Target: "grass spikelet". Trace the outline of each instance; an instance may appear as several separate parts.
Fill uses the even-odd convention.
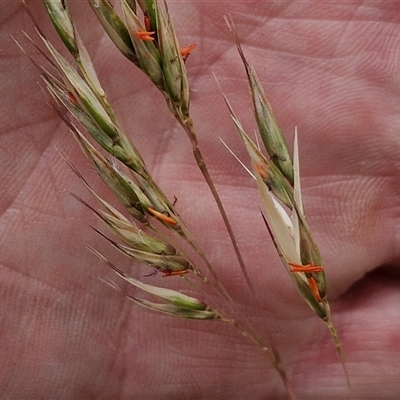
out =
[[[304,300],[310,307],[325,323],[332,336],[345,373],[347,384],[350,390],[351,385],[338,335],[332,320],[329,302],[327,298],[326,277],[318,247],[313,238],[304,213],[300,183],[298,141],[296,128],[294,144],[294,164],[287,150],[288,146],[253,68],[244,55],[231,21],[225,19],[235,38],[236,46],[246,70],[249,85],[255,111],[255,116],[264,145],[270,159],[264,157],[244,130],[225,95],[223,95],[232,119],[249,155],[252,166],[252,172],[256,180],[265,210],[264,221],[278,253],[296,288]],[[280,201],[286,208],[279,206]],[[291,224],[287,223],[290,218]]]
[[[287,144],[278,122],[274,114],[271,106],[266,97],[262,86],[254,69],[245,57],[239,42],[232,19],[224,18],[234,38],[238,52],[244,65],[249,83],[250,92],[252,97],[255,118],[257,123],[260,135],[266,150],[271,160],[279,169],[288,181],[293,185],[293,167],[291,158]]]
[[[90,250],[109,265],[118,276],[137,288],[152,295],[165,302],[164,304],[156,303],[130,296],[125,296],[137,304],[156,311],[179,317],[190,319],[197,319],[201,320],[210,319],[222,319],[218,312],[196,298],[183,294],[177,291],[152,285],[146,284],[136,279],[121,271],[110,262],[103,256],[93,248],[89,248]],[[119,290],[118,286],[113,286]]]

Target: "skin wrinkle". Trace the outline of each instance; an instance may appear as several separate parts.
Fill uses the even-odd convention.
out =
[[[343,41],[347,36],[346,34],[350,26],[351,22],[353,22],[354,16],[356,13],[356,9],[352,17],[350,17],[344,25],[344,27],[340,34],[335,46],[336,52],[334,49],[333,54],[340,53],[340,49],[344,47],[343,45]]]
[[[382,12],[378,17],[376,13],[377,11],[382,10],[382,7],[375,7],[374,9],[375,2],[367,2],[365,1],[360,4],[355,4],[352,9],[352,6],[350,2],[344,3],[343,8],[339,3],[338,7],[331,7],[332,3],[320,3],[319,5],[323,4],[322,9],[327,11],[323,13],[318,13],[320,9],[317,10],[316,17],[312,18],[308,18],[306,11],[301,18],[291,15],[286,15],[280,18],[295,20],[316,21],[325,21],[341,22],[348,21],[350,16],[352,21],[359,22],[378,22],[392,17],[395,21],[399,21],[397,14],[392,11]],[[319,4],[316,2],[304,2],[305,7],[311,3],[310,7],[314,7],[314,4]],[[295,6],[295,14],[299,12],[299,8]],[[335,17],[332,16],[332,11],[335,11]],[[360,10],[359,15],[357,15],[357,10]],[[385,6],[390,5],[390,3],[386,3]],[[368,13],[371,8],[372,12]],[[277,14],[277,19],[280,19]]]
[[[35,170],[41,161],[43,154],[41,156],[40,154],[45,152],[45,150],[50,146],[50,141],[48,141],[48,145],[43,148],[42,146],[39,147],[36,141],[32,139],[33,147],[37,149],[37,155],[36,159],[33,164],[29,165],[29,168],[25,169],[26,173],[26,179],[24,185],[20,187],[19,192],[23,192],[25,187],[28,183],[29,178],[34,174]],[[1,217],[5,213],[8,208],[13,206],[18,197],[18,194],[15,190],[15,196],[8,199],[7,203],[2,203],[2,207],[4,207],[4,211],[0,215]],[[34,125],[33,121],[31,124],[26,124],[26,129]],[[20,131],[22,128],[15,128],[16,131]],[[28,153],[31,159],[32,157],[32,153]],[[41,143],[46,143],[46,141],[41,141]],[[56,128],[53,132],[56,133]],[[60,126],[60,123],[56,124]]]
[[[121,384],[117,386],[120,391],[112,393],[114,399],[124,398],[123,393],[125,387],[124,382],[127,378],[127,368],[119,368],[118,363],[126,364],[127,357],[124,353],[123,349],[127,341],[127,335],[129,335],[130,329],[129,325],[131,310],[130,304],[122,298],[119,302],[120,306],[116,313],[120,315],[119,320],[120,334],[116,336],[114,331],[110,333],[110,341],[114,350],[115,357],[111,359],[111,363],[108,367],[109,373],[109,380],[111,381],[111,378],[113,371],[119,378]],[[107,380],[101,383],[94,398],[101,398],[103,393],[109,384]],[[110,387],[112,384],[110,381]]]
[[[364,198],[361,203],[355,199],[350,205],[347,202],[347,212],[345,208],[342,213],[342,224],[346,221],[351,221],[351,215],[355,215],[352,222],[345,224],[345,229],[341,228],[341,234],[343,242],[347,241],[361,246],[365,241],[364,236],[368,235],[368,231],[371,230],[377,231],[376,226],[379,226],[379,221],[384,220],[384,215],[389,214],[393,214],[393,209],[390,201],[383,194],[385,191],[381,189],[382,195],[378,198],[369,198],[368,193],[375,190],[373,185],[368,184],[365,191]],[[382,230],[387,237],[384,248],[385,250],[380,252],[381,253],[379,264],[395,260],[395,254],[397,251],[397,243],[395,239],[389,240],[394,237],[394,225],[386,225],[386,228],[381,228],[374,234],[379,234]],[[360,271],[358,278],[356,276],[352,279],[357,280],[363,277],[362,269],[371,270],[375,268],[376,254],[371,254],[369,261]],[[342,187],[339,193],[349,193],[350,197],[355,188],[353,185],[346,181],[347,190]],[[371,209],[376,209],[377,213],[374,219],[365,217]],[[340,182],[324,185],[324,191],[330,186],[341,188]],[[376,177],[375,186],[379,188],[382,186],[382,180]],[[321,185],[314,185],[314,189],[309,193],[316,193],[319,186],[321,190]],[[311,219],[317,219],[319,214],[317,211]],[[372,238],[371,243],[371,253],[373,250],[374,240]],[[357,187],[362,187],[367,186],[361,182]],[[338,221],[329,224],[333,227]],[[341,196],[337,196],[338,202]],[[391,252],[392,256],[387,257]],[[346,206],[346,202],[343,202],[344,206]],[[342,226],[339,221],[339,226]],[[316,200],[311,201],[316,202]]]
[[[174,142],[175,142],[178,135],[181,135],[181,140],[187,140],[186,136],[184,132],[180,132],[181,129],[178,123],[174,123],[167,129],[162,132],[161,135],[158,132],[158,139],[155,147],[158,148],[157,157],[153,158],[151,163],[150,170],[155,177],[159,177],[163,169],[163,166],[171,150],[167,151]],[[173,159],[176,160],[176,158]]]
[[[346,29],[340,31],[341,35],[341,37],[339,41],[336,46],[338,48],[344,47],[340,44],[346,34],[346,32],[348,25],[349,24],[346,24]],[[304,59],[304,57],[308,57],[312,59],[315,58],[316,60],[320,60],[321,59],[321,55],[320,54],[316,55],[314,53],[312,54],[302,55],[301,58]],[[338,57],[333,56],[334,53],[335,55],[335,51],[333,51],[332,56],[326,59],[330,61],[333,59],[342,59],[342,56]],[[276,49],[270,48],[270,51],[277,52],[282,52],[282,50],[280,49]],[[252,44],[253,48],[257,48],[257,42],[252,40]],[[291,52],[286,53],[289,55],[294,55],[292,50]],[[321,69],[321,64],[317,68]],[[298,53],[294,53],[295,54],[300,54],[302,53],[296,52]],[[330,68],[332,71],[332,67],[330,64]],[[285,54],[285,52],[283,49],[283,54]],[[336,53],[339,52],[337,49]],[[346,61],[345,59],[342,61]]]
[[[120,385],[118,385],[119,391],[112,396],[116,399],[120,399],[124,398],[123,393],[124,395],[125,382],[128,378],[127,358],[123,350],[127,342],[127,336],[129,333],[130,306],[129,302],[122,300],[120,302],[121,306],[119,311],[122,316],[122,322],[120,322],[120,334],[116,336],[116,341],[114,335],[112,336],[112,340],[115,350],[115,357],[111,359],[111,362],[109,366],[109,381],[114,373],[119,377]],[[96,397],[101,398],[102,396],[102,391],[107,387],[109,382],[105,381],[102,389],[99,385],[99,388]],[[119,368],[118,363],[124,364],[124,368]]]
[[[34,219],[36,220],[40,219],[41,216],[45,217],[49,217],[57,219],[59,223],[64,222],[67,220],[73,221],[74,219],[79,220],[78,217],[70,216],[66,219],[66,215],[61,215],[57,212],[49,212],[47,208],[44,212],[41,208],[43,205],[41,204],[34,206],[21,203],[17,205],[14,203],[12,208],[6,211],[8,213],[14,211],[16,211],[18,214],[22,212],[33,212],[37,213],[37,217]],[[14,220],[20,216],[14,213],[13,220]]]
[[[49,288],[53,290],[59,295],[65,296],[61,290],[54,285],[52,285],[47,282],[45,282],[32,274],[30,274],[23,270],[15,271],[14,272],[15,266],[14,268],[4,263],[0,263],[2,269],[6,269],[11,273],[12,273],[16,274],[18,278],[22,277],[32,281],[37,282],[45,287]]]
[[[221,365],[222,365],[229,370],[233,370],[237,366],[239,362],[243,369],[248,370],[250,373],[253,368],[247,369],[248,365],[244,361],[240,363],[240,357],[235,356],[235,351],[229,353],[231,356],[227,358],[227,354],[223,357],[216,359],[212,357],[212,352],[204,353],[210,357],[201,356],[200,359],[205,360],[207,365],[207,369],[211,372],[215,370],[217,372]],[[198,374],[199,366],[193,361],[193,357],[189,357],[187,360],[187,365],[193,369],[192,373],[188,372],[190,371],[185,372],[185,376],[182,377],[183,382],[195,382],[197,387],[202,387],[203,385],[199,379],[197,378]],[[180,357],[179,357],[178,363],[185,361]],[[232,362],[228,362],[230,357],[233,358]],[[218,377],[218,373],[214,376]],[[234,362],[235,366],[231,363]],[[248,384],[251,385],[251,383]]]

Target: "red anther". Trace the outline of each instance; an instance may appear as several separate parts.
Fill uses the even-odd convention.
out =
[[[180,276],[185,274],[189,272],[189,270],[187,269],[179,271],[162,270],[161,272],[163,273],[163,277],[172,276]]]
[[[196,44],[191,44],[190,46],[183,48],[180,49],[180,50],[182,57],[186,59],[190,54],[192,50],[196,47]]]
[[[323,271],[323,267],[321,266],[315,266],[311,264],[304,265],[300,265],[293,263],[289,263],[289,264],[291,268],[291,272],[306,272],[304,273],[311,272],[321,272]]]
[[[146,15],[144,15],[144,23],[146,30],[146,31],[150,31],[151,27],[151,25],[149,17]]]
[[[160,220],[171,225],[175,225],[178,223],[174,219],[168,216],[161,213],[150,207],[147,208],[147,209],[149,213],[150,213],[155,217]]]
[[[72,92],[68,91],[70,92],[67,92],[67,96],[68,100],[74,104],[74,105],[78,105],[78,102],[75,96]]]
[[[311,290],[315,298],[319,303],[320,301],[321,303],[322,299],[319,292],[317,284],[314,278],[312,277],[307,277],[308,282]]]
[[[134,34],[138,37],[138,38],[144,41],[152,41],[156,40],[150,35],[154,35],[155,33],[155,31],[149,31],[151,32],[145,31],[139,31]]]

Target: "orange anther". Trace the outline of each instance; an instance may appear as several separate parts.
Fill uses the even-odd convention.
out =
[[[267,180],[268,178],[267,174],[266,173],[265,169],[262,164],[256,164],[256,166],[255,166],[262,179]]]
[[[178,223],[174,219],[168,216],[161,213],[150,207],[148,207],[147,210],[150,213],[155,217],[164,222],[172,225],[176,225]]]
[[[289,263],[289,264],[291,268],[291,272],[306,272],[304,273],[311,272],[321,272],[323,271],[323,267],[321,266],[315,266],[311,264],[304,265],[300,265],[293,263]]]
[[[308,277],[307,279],[311,290],[315,298],[319,303],[320,301],[321,303],[322,299],[319,292],[317,284],[314,278],[312,277]]]
[[[153,31],[149,31],[151,32],[145,31],[139,31],[134,34],[138,37],[138,38],[144,41],[152,41],[156,40],[150,35],[154,35],[156,33]]]
[[[163,277],[172,276],[180,276],[185,274],[189,272],[189,270],[187,269],[179,271],[162,270],[163,276]]]
[[[185,59],[189,56],[191,52],[196,46],[196,44],[191,44],[190,46],[182,48],[180,50],[182,57],[186,58]]]

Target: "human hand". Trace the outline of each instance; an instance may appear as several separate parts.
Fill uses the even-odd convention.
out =
[[[307,216],[324,261],[328,282],[328,293],[356,398],[394,398],[399,391],[398,366],[399,299],[396,269],[399,253],[396,241],[399,198],[399,105],[397,43],[399,6],[394,3],[374,3],[374,8],[356,3],[217,3],[191,2],[169,4],[182,46],[196,41],[197,48],[186,62],[192,91],[191,107],[203,152],[230,217],[255,288],[255,297],[246,287],[218,212],[191,156],[191,146],[147,78],[115,50],[85,2],[72,3],[72,11],[108,95],[126,131],[137,144],[155,178],[171,198],[178,197],[177,208],[209,256],[222,281],[261,336],[274,342],[298,398],[348,398],[346,383],[330,334],[294,289],[280,263],[259,214],[259,197],[254,183],[223,148],[218,139],[220,135],[245,162],[246,156],[211,72],[215,73],[249,133],[254,125],[245,74],[222,16],[231,12],[246,54],[254,65],[290,144],[295,124],[298,128],[303,192]],[[19,4],[4,3],[0,5],[2,19],[2,127],[1,276],[2,356],[1,379],[5,398],[122,398],[159,399],[182,398],[227,399],[286,398],[279,376],[258,349],[223,323],[178,320],[140,309],[98,280],[114,275],[86,249],[87,243],[98,249],[123,270],[129,271],[130,263],[90,229],[89,225],[101,226],[92,214],[68,193],[72,192],[94,203],[58,152],[65,154],[100,194],[112,199],[55,112],[47,104],[37,84],[39,74],[8,36],[10,32],[34,54],[23,38],[21,28],[33,35],[32,24]],[[31,2],[30,7],[50,38],[55,39],[42,6]],[[150,277],[146,281],[159,285],[172,278]],[[176,287],[185,286],[177,279]]]

